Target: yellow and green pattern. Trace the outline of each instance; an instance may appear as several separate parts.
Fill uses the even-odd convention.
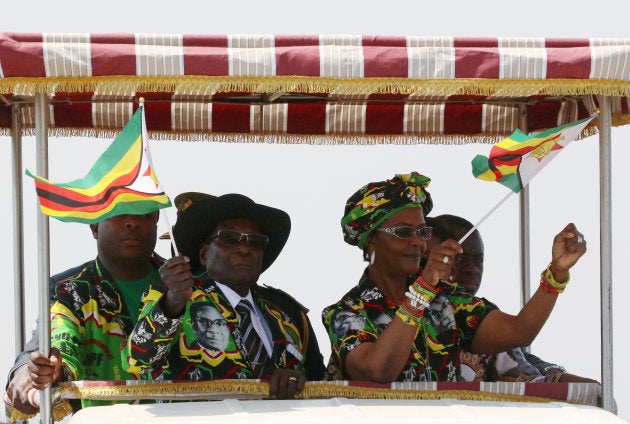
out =
[[[533,177],[567,145],[578,137],[582,131],[595,116],[587,118],[537,133],[528,135],[517,129],[513,134],[493,146],[488,157],[478,154],[472,161],[472,172],[475,177],[482,180],[499,182],[515,192],[519,192]]]
[[[55,184],[47,179],[37,176],[26,170],[26,174],[34,179],[42,213],[66,222],[96,223],[113,216],[125,214],[145,214],[171,205],[170,199],[162,190],[154,171],[144,128],[144,108],[140,107],[120,133],[96,162],[85,177],[68,183]]]
[[[181,317],[175,318],[168,317],[161,308],[160,298],[164,295],[155,290],[144,299],[145,303],[138,322],[131,335],[123,352],[123,362],[127,371],[143,379],[188,380],[196,381],[222,379],[248,379],[257,378],[252,372],[252,366],[244,354],[243,336],[236,311],[214,282],[207,278],[195,279],[194,290]],[[307,353],[308,347],[302,341],[301,325],[285,312],[283,307],[275,303],[266,287],[256,286],[252,288],[252,295],[271,331],[273,351],[269,362],[263,365],[262,379],[269,379],[275,368],[286,368],[304,371],[309,359]]]

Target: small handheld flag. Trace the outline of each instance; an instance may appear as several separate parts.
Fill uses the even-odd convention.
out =
[[[567,145],[578,137],[581,132],[596,115],[587,118],[537,133],[528,135],[517,129],[513,134],[493,146],[488,157],[477,155],[472,161],[472,172],[475,177],[483,180],[499,182],[512,190],[471,228],[458,242],[463,243],[481,224],[490,215],[514,193],[519,193],[539,171],[550,161]]]
[[[578,137],[581,132],[596,115],[587,118],[534,134],[528,135],[517,129],[513,134],[494,145],[491,150],[489,157],[478,155],[472,160],[472,172],[475,177],[483,180],[499,182],[517,193],[548,163],[567,145]]]
[[[128,214],[144,214],[171,206],[170,199],[163,191],[155,174],[151,159],[148,142],[143,134],[144,109],[142,103],[129,122],[93,166],[85,177],[68,183],[55,184],[26,170],[26,174],[34,179],[42,213],[62,221],[92,224],[117,215]]]

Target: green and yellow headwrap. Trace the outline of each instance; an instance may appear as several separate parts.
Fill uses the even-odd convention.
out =
[[[345,240],[348,244],[357,246],[363,249],[366,240],[370,233],[380,226],[384,221],[395,213],[405,208],[418,207],[422,208],[425,216],[431,211],[432,207],[431,195],[424,189],[430,184],[430,178],[415,172],[408,174],[397,174],[391,179],[384,181],[368,183],[351,196],[347,201],[341,224]]]

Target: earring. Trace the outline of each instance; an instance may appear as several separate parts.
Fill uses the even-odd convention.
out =
[[[372,251],[370,255],[370,266],[374,264],[375,256],[375,251]]]

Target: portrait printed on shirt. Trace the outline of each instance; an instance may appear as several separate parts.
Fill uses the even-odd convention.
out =
[[[441,295],[437,295],[430,305],[425,311],[425,314],[435,329],[437,334],[440,334],[449,331],[456,327],[456,323],[453,309],[447,297]]]
[[[542,377],[542,375],[526,358],[524,352],[521,348],[514,348],[496,355],[495,367],[497,372],[502,378],[507,379],[511,377],[517,379],[520,377],[529,376],[535,377],[538,376]]]
[[[392,317],[390,316],[385,313],[382,313],[376,317],[373,321],[373,323],[379,335],[384,331],[392,320]]]
[[[230,335],[230,331],[227,322],[216,308],[209,303],[193,303],[190,308],[190,313],[193,331],[195,335],[195,340],[198,345],[205,349],[219,351],[225,351],[228,345]]]
[[[227,301],[227,307],[218,302],[214,293],[204,293],[195,290],[192,297],[193,301],[188,303],[178,331],[177,349],[171,350],[172,354],[169,358],[169,365],[164,372],[165,379],[176,380],[190,380],[194,381],[233,378],[252,378],[249,366],[242,353],[241,346],[241,335],[238,327],[238,318]]]
[[[340,311],[334,316],[333,323],[333,331],[337,338],[340,339],[347,335],[350,331],[354,331],[358,332],[364,329],[365,322],[365,318],[358,314],[353,313],[349,311]]]

